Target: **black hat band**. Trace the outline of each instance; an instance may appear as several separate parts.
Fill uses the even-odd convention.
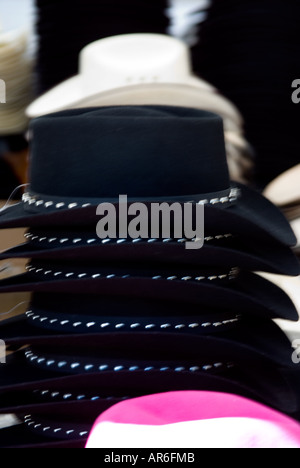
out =
[[[95,330],[109,333],[117,331],[124,332],[147,332],[151,331],[168,332],[181,332],[181,331],[199,334],[205,334],[223,330],[235,326],[241,321],[241,317],[237,315],[226,313],[213,315],[210,319],[197,316],[189,317],[184,316],[180,317],[127,317],[104,317],[88,316],[84,314],[80,315],[63,314],[44,312],[41,315],[30,310],[26,312],[26,316],[30,323],[39,328],[55,330],[63,333],[67,332],[74,333],[95,333]]]
[[[157,371],[163,372],[168,371],[179,372],[189,372],[193,373],[202,372],[223,372],[234,367],[234,363],[212,362],[199,363],[175,362],[164,361],[158,362],[147,361],[141,362],[138,359],[136,363],[134,361],[128,362],[106,359],[102,359],[78,357],[79,358],[72,357],[48,355],[46,353],[40,354],[27,348],[25,355],[28,362],[33,365],[50,371],[61,372],[69,374],[78,374],[96,372],[118,372],[127,371],[131,372],[142,371],[146,372]]]

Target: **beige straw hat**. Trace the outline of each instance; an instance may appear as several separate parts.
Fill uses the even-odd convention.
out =
[[[27,129],[28,119],[26,115],[26,109],[32,98],[32,78],[33,60],[27,55],[28,39],[28,33],[25,31],[3,32],[0,31],[0,76],[2,88],[2,103],[0,107],[0,136],[22,133]]]

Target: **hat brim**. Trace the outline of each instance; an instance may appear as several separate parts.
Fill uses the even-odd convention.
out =
[[[47,374],[42,376],[36,369],[29,369],[28,377],[24,377],[24,371],[21,369],[27,365],[23,357],[20,353],[15,353],[12,359],[7,361],[14,371],[0,377],[0,389],[1,399],[0,414],[7,414],[7,410],[17,409],[19,402],[23,406],[29,406],[24,399],[26,392],[33,392],[36,390],[45,391],[50,390],[65,393],[81,394],[90,393],[92,388],[94,392],[100,391],[103,393],[111,392],[120,393],[120,388],[128,395],[133,394],[145,394],[168,391],[171,387],[178,390],[183,390],[205,388],[203,389],[215,388],[215,384],[218,383],[223,386],[219,390],[230,392],[235,387],[241,390],[242,386],[221,376],[211,375],[201,373],[197,374],[193,373],[184,373],[183,380],[178,373],[168,371],[162,372],[154,371],[150,374],[140,371],[133,372],[124,371],[121,373],[112,372],[87,374],[83,379],[81,374],[68,376]],[[254,391],[244,389],[246,393],[254,395]],[[291,411],[295,411],[295,403],[293,401]],[[17,378],[19,370],[23,376],[22,378]],[[32,408],[36,405],[32,404]]]
[[[51,271],[53,278],[43,275],[39,277],[33,273],[27,273],[19,275],[0,281],[0,293],[23,292],[48,292],[82,294],[101,294],[105,296],[142,297],[153,299],[177,301],[214,308],[220,307],[220,304],[226,304],[226,308],[238,314],[241,312],[268,318],[282,318],[288,320],[297,321],[299,317],[296,307],[286,293],[273,283],[255,274],[248,272],[241,272],[235,280],[221,283],[217,281],[187,281],[160,279],[152,279],[152,277],[140,277],[136,274],[126,278],[116,277],[107,278],[104,274],[100,277],[94,278],[90,277],[71,280],[69,277],[58,280],[55,276],[55,272]],[[71,269],[66,271],[70,274]],[[100,273],[100,268],[96,271]]]
[[[153,240],[125,241],[121,243],[112,240],[103,242],[91,234],[91,238],[96,242],[89,243],[89,238],[85,241],[74,243],[72,239],[80,239],[80,232],[75,233],[65,232],[58,237],[58,233],[44,231],[39,235],[43,241],[34,243],[27,242],[0,253],[0,260],[11,258],[45,259],[49,260],[57,258],[67,260],[79,259],[92,260],[96,258],[102,261],[113,261],[128,262],[133,261],[148,262],[159,261],[179,264],[220,266],[229,267],[235,265],[243,270],[254,271],[262,271],[281,275],[296,276],[300,275],[300,262],[290,248],[278,242],[271,243],[267,246],[255,243],[251,245],[251,240],[243,242],[237,238],[232,238],[231,243],[229,237],[217,240],[215,244],[210,242],[205,243],[201,249],[191,250],[185,248],[185,243],[176,241],[168,242]],[[52,238],[52,242],[46,242]]]
[[[147,83],[132,85],[126,85],[122,87],[100,90],[91,92],[85,84],[81,75],[76,75],[53,88],[35,100],[27,109],[26,113],[29,118],[35,118],[68,109],[87,107],[86,103],[92,107],[106,105],[126,105],[131,103],[140,105],[147,104],[165,104],[177,105],[171,102],[172,98],[178,101],[178,105],[182,105],[186,107],[185,103],[192,105],[192,97],[196,98],[200,105],[201,101],[200,96],[212,96],[212,102],[215,94],[218,103],[222,101],[224,107],[239,125],[242,121],[241,116],[237,109],[225,98],[219,97],[215,88],[205,81],[193,76],[188,77],[181,82]]]
[[[118,315],[100,315],[92,317],[88,315],[89,309],[83,309],[85,313],[75,315],[71,313],[60,314],[53,309],[51,310],[40,307],[33,307],[31,304],[29,313],[30,317],[26,315],[19,315],[18,317],[1,322],[0,327],[2,338],[8,346],[11,343],[18,343],[23,340],[24,344],[31,342],[42,337],[46,337],[61,333],[68,335],[94,334],[96,330],[105,333],[111,333],[118,330],[121,333],[146,333],[147,331],[158,330],[162,333],[168,334],[176,331],[180,334],[185,333],[200,336],[210,335],[217,336],[236,327],[239,329],[240,317],[229,312],[219,313],[217,319],[213,311],[202,314],[197,314],[195,309],[194,313],[183,319],[177,314],[170,316],[156,317],[158,316],[153,314],[141,315],[142,314],[124,318],[123,314]]]
[[[7,344],[9,340],[29,337],[33,339],[39,336],[52,336],[58,334],[92,335],[96,332],[110,333],[117,332],[123,333],[156,332],[167,334],[172,333],[196,335],[221,335],[236,329],[241,330],[242,322],[250,321],[249,328],[254,320],[263,326],[265,319],[249,313],[244,313],[237,314],[225,308],[197,307],[186,302],[153,300],[147,298],[123,297],[91,295],[84,295],[35,293],[27,304],[27,308],[18,315],[0,322],[0,334]],[[182,310],[186,311],[183,318]]]
[[[64,440],[47,439],[45,436],[41,438],[41,434],[34,434],[27,429],[24,422],[23,424],[19,424],[12,427],[6,428],[0,430],[0,448],[15,448],[26,449],[33,448],[31,449],[41,448],[45,449],[56,448],[61,448],[65,449],[67,448],[84,449],[88,438],[68,441]]]
[[[213,205],[209,204],[205,206],[205,228],[210,231],[229,233],[243,236],[257,242],[267,243],[272,239],[290,247],[297,245],[297,239],[288,222],[280,210],[258,192],[241,184],[234,183],[241,190],[241,195],[237,202],[228,208],[219,204]],[[96,208],[102,201],[99,200],[84,208],[76,208],[44,209],[22,202],[13,205],[0,212],[0,229],[23,227],[76,226],[95,226],[100,219],[96,215]],[[64,206],[74,203],[75,199],[67,199]],[[145,200],[145,204],[150,203]],[[82,204],[86,203],[83,199]]]
[[[27,344],[45,347],[51,350],[56,350],[64,346],[66,351],[68,347],[73,348],[79,354],[82,348],[85,352],[84,345],[89,347],[91,343],[96,343],[94,347],[97,349],[97,344],[101,341],[100,351],[104,341],[116,342],[116,349],[130,348],[135,342],[140,355],[145,343],[149,343],[150,348],[156,344],[155,349],[163,347],[162,354],[165,349],[164,347],[169,342],[169,349],[174,350],[174,343],[181,344],[184,350],[183,355],[187,355],[190,349],[192,353],[198,345],[200,357],[200,349],[209,358],[211,353],[216,360],[218,356],[219,342],[229,349],[228,360],[230,352],[240,346],[246,351],[261,356],[274,364],[291,368],[295,367],[291,359],[290,346],[290,341],[280,327],[270,320],[248,320],[244,318],[236,327],[218,334],[200,335],[190,334],[186,332],[174,331],[167,333],[163,331],[125,331],[119,330],[114,332],[102,330],[93,333],[69,334],[60,334],[53,332],[44,332],[40,329],[29,326],[17,329],[19,336],[13,335],[12,331],[16,324],[1,328],[1,335],[5,341],[7,347],[16,349]],[[216,350],[210,351],[210,343],[216,343]],[[241,365],[240,358],[236,358]],[[10,337],[6,336],[10,331]],[[202,346],[207,345],[206,349]]]
[[[190,79],[185,83],[167,83],[138,85],[115,89],[110,91],[93,95],[89,98],[83,99],[76,104],[76,108],[118,106],[147,105],[158,105],[175,106],[189,108],[193,108],[210,111],[222,116],[224,120],[224,127],[225,131],[231,131],[241,135],[243,130],[243,119],[240,113],[234,105],[223,96],[212,90],[206,89],[197,83],[198,79]]]

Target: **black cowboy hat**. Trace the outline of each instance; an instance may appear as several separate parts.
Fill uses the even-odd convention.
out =
[[[212,267],[198,268],[190,265],[184,266],[158,264],[145,267],[134,264],[120,267],[119,264],[109,263],[96,266],[93,262],[89,264],[76,262],[65,263],[51,262],[32,262],[27,267],[26,273],[6,279],[0,281],[0,293],[17,292],[39,292],[66,293],[78,295],[86,295],[95,294],[106,296],[144,298],[151,300],[172,301],[179,301],[191,304],[208,306],[214,309],[226,306],[227,310],[238,313],[243,312],[271,318],[281,318],[298,321],[298,313],[293,303],[286,293],[277,286],[259,275],[234,268],[229,269]]]
[[[276,274],[295,276],[300,273],[300,263],[290,248],[276,241],[270,242],[266,244],[252,241],[242,236],[233,235],[229,233],[206,233],[204,240],[204,245],[201,249],[191,250],[185,248],[187,239],[153,239],[100,239],[96,234],[95,229],[62,229],[32,229],[24,235],[27,242],[0,253],[0,259],[17,258],[25,258],[51,260],[58,258],[68,261],[74,259],[84,259],[91,260],[95,258],[102,262],[111,261],[129,262],[133,260],[150,263],[156,261],[180,264],[209,265],[223,266],[227,267],[233,264],[242,269],[252,271],[264,271]]]
[[[24,312],[12,318],[0,321],[0,335],[6,342],[9,338],[32,337],[29,341],[35,337],[41,335],[49,336],[60,333],[65,334],[92,334],[96,331],[111,332],[116,331],[137,333],[135,332],[160,331],[166,333],[180,332],[201,335],[217,334],[236,327],[246,315],[238,314],[229,310],[209,307],[193,306],[186,302],[153,300],[144,298],[124,297],[104,297],[100,295],[87,295],[60,294],[34,293]]]
[[[189,335],[194,341],[196,337],[207,336],[213,336],[250,346],[265,354],[280,364],[287,366],[291,365],[290,350],[290,342],[280,328],[271,320],[258,315],[245,312],[242,308],[238,313],[226,308],[197,306],[184,302],[148,300],[144,298],[108,297],[65,294],[34,293],[26,313],[0,323],[0,334],[7,347],[17,350],[20,346],[31,344],[58,346],[61,341],[68,342],[85,340],[89,342],[89,336],[97,342],[100,336],[110,335],[121,338],[132,336],[132,340],[138,340],[137,336],[153,336],[164,342],[164,337],[176,334],[179,340]]]
[[[170,202],[205,204],[205,226],[210,232],[214,227],[223,233],[242,234],[248,238],[264,241],[275,240],[289,246],[296,244],[296,238],[287,221],[278,209],[258,193],[240,184],[230,183],[226,158],[222,118],[209,112],[183,108],[158,106],[128,107],[117,107],[71,110],[45,116],[34,120],[31,124],[31,159],[30,184],[21,202],[0,212],[0,228],[25,227],[84,226],[95,226],[99,219],[96,215],[96,208],[101,202],[119,203],[119,195],[127,194],[129,204],[139,201],[149,205],[153,202]]]
[[[216,343],[216,351],[207,352],[202,348],[202,353],[206,356],[205,360],[209,359],[212,354],[217,360],[219,346],[218,340],[230,349],[240,345],[266,358],[278,365],[295,368],[291,358],[291,345],[284,332],[270,320],[259,320],[240,319],[235,327],[222,329],[217,335],[212,330],[210,334],[202,334],[190,333],[188,329],[177,329],[167,332],[159,327],[147,328],[139,331],[129,330],[120,326],[112,331],[94,328],[94,332],[90,333],[83,331],[79,334],[64,334],[61,330],[46,334],[41,330],[34,328],[26,335],[21,332],[18,336],[4,336],[7,347],[17,349],[29,343],[31,347],[43,350],[46,354],[53,353],[60,354],[61,359],[54,359],[58,363],[63,360],[64,353],[61,348],[65,346],[65,359],[68,360],[67,355],[83,354],[82,362],[95,360],[99,353],[107,355],[102,348],[103,342],[111,341],[115,343],[117,357],[120,362],[120,353],[117,349],[121,348],[124,360],[127,352],[135,343],[141,355],[148,355],[142,341],[151,343],[153,348],[149,355],[153,356],[154,348],[160,350],[161,355],[168,354],[168,360],[176,362],[188,355],[187,350],[193,346],[185,344],[189,339],[194,345],[199,344],[199,352],[206,342],[209,350],[212,342]],[[35,353],[31,352],[26,358],[35,365],[37,361],[40,368],[60,370],[77,373],[79,371],[85,373],[93,371],[97,368],[96,364],[90,367],[83,364],[77,367],[59,366],[53,362],[49,367],[45,358],[39,363],[36,358],[31,358]],[[171,358],[166,349],[167,343],[175,356]],[[184,348],[177,352],[174,346],[175,341]],[[118,364],[107,366],[107,370],[118,366]],[[110,356],[108,351],[108,358],[113,362],[115,358]],[[111,350],[111,344],[108,348],[114,356],[115,350]],[[141,363],[138,367],[142,368],[148,366]],[[131,343],[125,346],[125,342],[130,339]],[[122,371],[131,367],[124,365]],[[153,361],[158,361],[158,357],[152,357]],[[164,367],[158,363],[156,367]],[[270,340],[265,340],[267,335]],[[135,348],[131,354],[135,354]],[[132,359],[131,355],[128,360]]]

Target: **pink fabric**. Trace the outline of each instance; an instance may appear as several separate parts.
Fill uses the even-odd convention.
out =
[[[97,421],[100,422],[106,421],[126,424],[157,425],[171,424],[180,422],[229,417],[243,417],[261,419],[281,424],[286,424],[288,419],[299,432],[299,425],[285,416],[265,406],[239,396],[213,392],[207,392],[187,391],[185,392],[172,392],[147,396],[129,400],[118,404],[112,407],[101,415]]]
[[[133,399],[117,404],[105,412],[97,419],[90,436],[90,440],[95,447],[95,438],[99,433],[99,427],[111,424],[118,425],[121,431],[133,426],[169,426],[173,430],[176,424],[195,421],[203,421],[210,422],[207,427],[211,427],[212,419],[216,423],[220,422],[219,426],[224,433],[224,426],[232,436],[231,441],[236,440],[234,434],[241,440],[241,433],[244,434],[245,446],[250,444],[245,441],[256,440],[255,446],[260,444],[257,438],[262,437],[264,432],[268,431],[268,444],[274,433],[274,446],[276,446],[276,438],[281,437],[287,444],[290,439],[292,446],[300,447],[300,425],[295,421],[280,413],[260,404],[236,395],[211,392],[184,391],[186,392],[174,392],[159,394]],[[114,440],[115,447],[118,448],[118,441]],[[214,440],[215,445],[218,446],[218,440]],[[217,434],[219,432],[215,430],[211,433]],[[103,446],[99,440],[99,447]],[[257,421],[262,423],[257,425]],[[209,446],[210,441],[206,441]],[[90,444],[88,441],[87,448]]]

